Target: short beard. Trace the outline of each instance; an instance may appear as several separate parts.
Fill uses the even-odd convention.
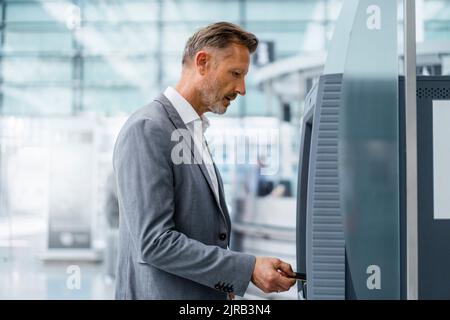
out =
[[[200,92],[200,96],[203,103],[207,107],[208,111],[209,111],[215,114],[221,115],[226,113],[227,109],[223,104],[223,98],[217,97],[215,95],[216,90],[214,88],[215,83],[217,86],[217,83],[214,78],[210,81],[206,81],[202,88]]]

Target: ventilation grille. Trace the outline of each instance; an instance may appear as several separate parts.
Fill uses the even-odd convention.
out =
[[[419,88],[417,91],[417,97],[421,99],[429,98],[436,99],[450,99],[450,88],[446,88],[443,87],[439,88]]]
[[[314,299],[345,299],[345,243],[340,205],[340,200],[338,166],[338,147],[339,113],[342,83],[338,78],[325,78],[323,89],[323,99],[319,111],[317,150],[314,161],[315,165],[312,214],[312,278],[308,281],[311,289],[308,294]]]

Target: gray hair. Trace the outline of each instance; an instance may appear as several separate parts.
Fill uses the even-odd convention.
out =
[[[256,51],[259,41],[255,35],[246,31],[239,26],[228,22],[219,22],[210,25],[199,30],[187,41],[184,51],[182,63],[184,65],[193,59],[198,52],[205,48],[212,48],[223,49],[228,47],[232,44],[238,44],[247,47],[250,53],[254,53]]]

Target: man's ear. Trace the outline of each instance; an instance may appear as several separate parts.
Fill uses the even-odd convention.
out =
[[[206,72],[209,64],[211,60],[211,57],[209,53],[205,51],[200,51],[196,54],[195,59],[195,66],[198,71],[201,74],[199,75],[204,75]]]

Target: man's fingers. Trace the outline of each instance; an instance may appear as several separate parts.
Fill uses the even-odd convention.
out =
[[[295,276],[295,273],[294,273],[290,264],[284,262],[280,262],[279,266],[278,264],[278,269],[279,269],[284,272],[287,276]]]
[[[276,292],[288,291],[297,281],[293,278],[295,275],[290,265],[277,258],[257,257],[254,270],[252,276],[251,281],[260,289],[265,293]]]
[[[278,286],[280,286],[283,290],[281,291],[288,291],[296,282],[296,280],[291,278],[286,278],[288,277],[284,276],[280,273],[280,276],[278,280]]]
[[[284,262],[279,260],[276,266],[279,276],[277,280],[278,283],[276,287],[278,288],[277,291],[288,291],[296,282],[296,280],[291,278],[296,275],[295,274],[292,269],[290,264]]]

